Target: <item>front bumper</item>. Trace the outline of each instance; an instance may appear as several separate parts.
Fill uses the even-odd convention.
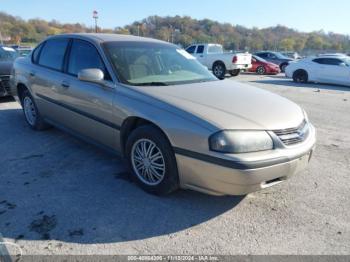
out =
[[[243,166],[231,167],[228,165],[221,165],[212,161],[206,161],[203,157],[202,159],[179,153],[175,153],[177,161],[180,178],[180,186],[185,189],[190,189],[213,195],[243,195],[270,187],[280,183],[286,180],[290,177],[305,169],[310,161],[315,147],[316,137],[314,128],[312,126],[312,132],[307,140],[301,145],[297,147],[286,151],[285,155],[277,161],[275,159],[260,161],[260,163],[254,160],[254,164],[247,162]],[[287,152],[293,152],[291,155]]]

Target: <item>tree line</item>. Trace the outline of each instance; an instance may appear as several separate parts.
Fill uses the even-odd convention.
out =
[[[112,29],[104,28],[98,28],[98,32],[109,33],[129,34],[155,38],[174,43],[185,47],[193,43],[200,43],[213,42],[222,44],[227,50],[244,50],[248,51],[265,50],[297,51],[303,53],[308,53],[325,51],[340,52],[350,52],[350,36],[329,32],[319,31],[308,33],[302,32],[280,25],[263,29],[253,28],[247,28],[243,26],[226,23],[221,23],[208,19],[197,20],[187,16],[177,16],[169,17],[151,16],[123,27],[117,27]],[[61,23],[55,20],[47,21],[40,19],[33,19],[25,20],[0,12],[0,31],[2,38],[12,43],[36,43],[50,35],[65,33],[94,32],[95,28],[78,23],[71,24],[67,23]]]

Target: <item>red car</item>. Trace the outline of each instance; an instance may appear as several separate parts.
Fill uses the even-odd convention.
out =
[[[281,71],[278,65],[271,63],[257,56],[253,55],[252,58],[252,66],[249,70],[249,72],[255,72],[260,75],[269,74],[275,75],[280,73]]]

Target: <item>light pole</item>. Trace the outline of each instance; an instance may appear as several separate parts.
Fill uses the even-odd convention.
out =
[[[98,31],[97,21],[99,17],[98,18],[98,13],[95,9],[93,12],[93,18],[95,21],[95,33],[99,32]]]

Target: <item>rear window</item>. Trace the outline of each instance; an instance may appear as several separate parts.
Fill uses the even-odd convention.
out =
[[[58,70],[62,70],[65,53],[69,40],[67,39],[61,38],[63,39],[54,39],[46,41],[41,51],[39,59],[38,64],[52,69]]]

